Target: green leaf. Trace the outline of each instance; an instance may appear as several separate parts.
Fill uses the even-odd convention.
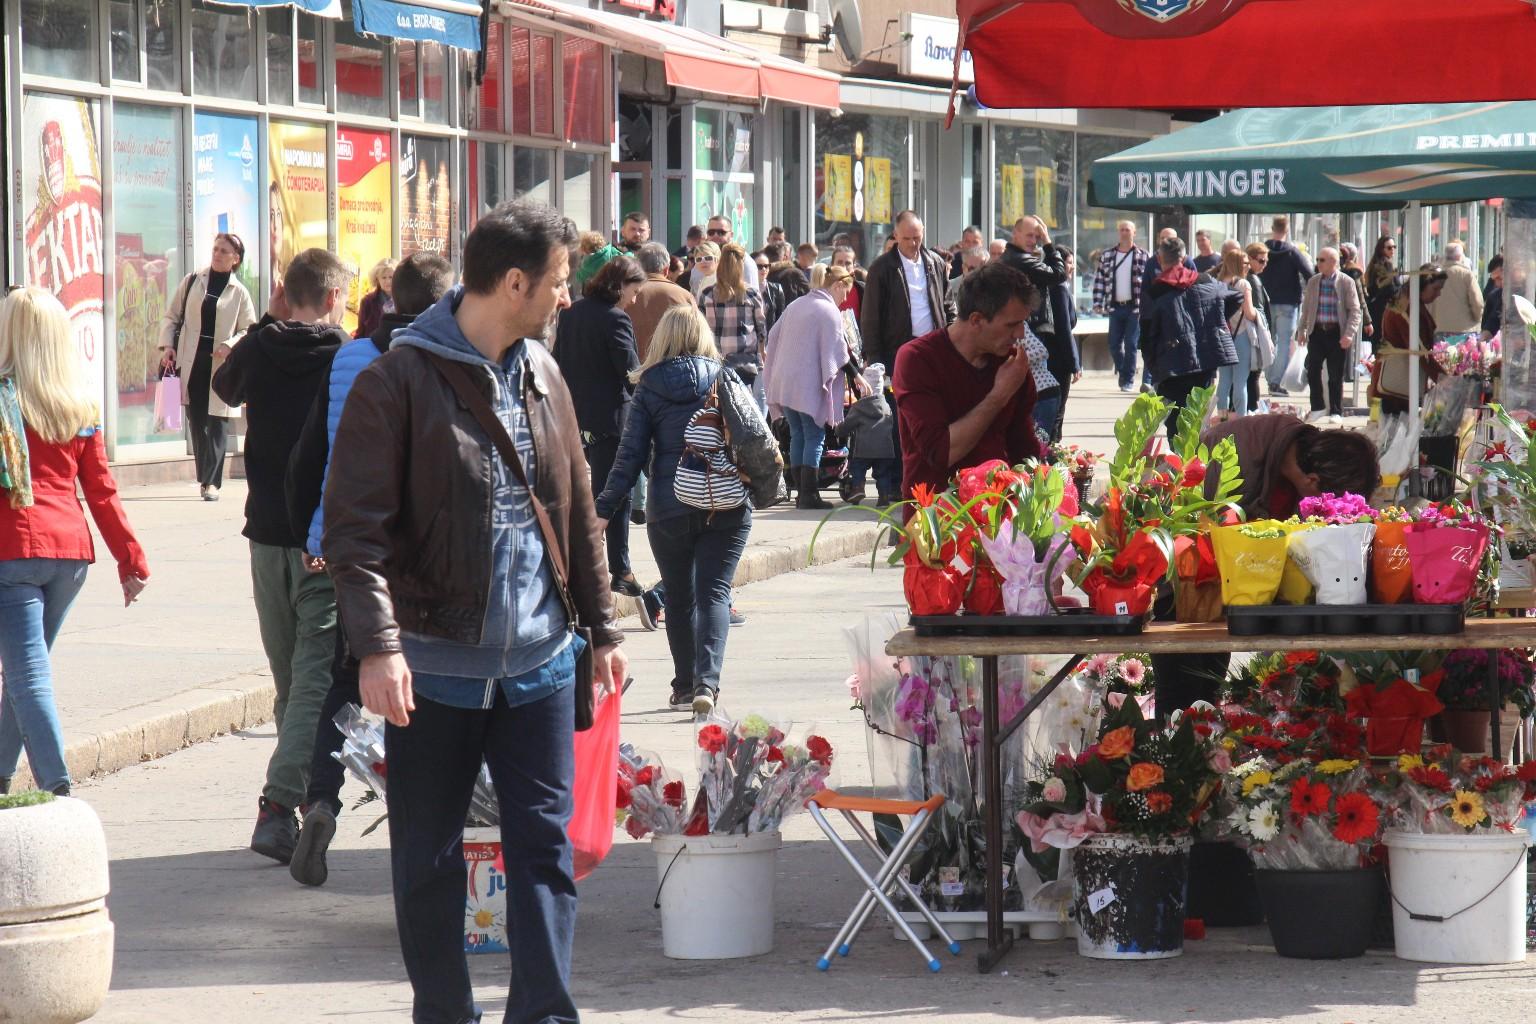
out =
[[[1215,393],[1215,385],[1193,389],[1182,406],[1178,415],[1174,434],[1170,442],[1170,449],[1186,462],[1195,457],[1206,414]]]
[[[1142,394],[1137,396],[1126,411],[1116,422],[1114,431],[1118,446],[1109,468],[1110,479],[1112,483],[1123,487],[1141,476],[1146,462],[1144,453],[1149,443],[1163,423],[1167,410],[1167,404],[1163,398],[1155,394]]]

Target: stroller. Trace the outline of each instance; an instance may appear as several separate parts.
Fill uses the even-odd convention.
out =
[[[818,466],[817,489],[836,488],[846,476],[848,471],[849,450],[845,442],[839,438],[832,427],[827,427],[822,455]],[[772,422],[772,428],[784,459],[786,482],[792,489],[796,482],[789,480],[790,450],[790,432],[787,419],[780,419]]]

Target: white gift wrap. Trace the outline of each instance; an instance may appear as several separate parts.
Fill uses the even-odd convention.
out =
[[[1364,604],[1368,601],[1367,585],[1369,554],[1376,527],[1373,523],[1348,524],[1323,526],[1307,531],[1294,533],[1289,537],[1288,554],[1316,589],[1315,602],[1320,605]]]

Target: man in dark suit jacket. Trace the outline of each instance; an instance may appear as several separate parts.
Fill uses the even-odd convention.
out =
[[[946,258],[924,246],[924,224],[914,211],[906,210],[897,215],[894,226],[895,246],[876,259],[869,268],[861,307],[860,322],[865,364],[880,362],[885,366],[887,382],[891,379],[898,350],[913,338],[946,327],[957,319],[954,303],[947,295],[948,265]],[[894,463],[901,465],[899,437]],[[881,468],[877,466],[876,479],[882,479]]]

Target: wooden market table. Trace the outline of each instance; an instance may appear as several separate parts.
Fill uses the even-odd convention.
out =
[[[1003,745],[1085,658],[1101,653],[1237,653],[1257,651],[1325,650],[1330,651],[1427,650],[1458,648],[1486,649],[1536,647],[1536,618],[1468,619],[1463,633],[1444,635],[1378,635],[1232,636],[1224,623],[1153,623],[1137,635],[1100,637],[1062,636],[977,637],[973,636],[918,637],[912,628],[901,629],[886,645],[887,654],[898,657],[963,655],[977,658],[982,666],[985,828],[987,850],[986,883],[987,949],[978,956],[978,971],[988,973],[1012,946],[1012,934],[1004,928],[1002,858],[991,854],[1004,848],[1003,793],[1000,761]],[[999,723],[999,657],[1010,655],[1068,655],[1068,660],[1008,723]],[[1496,707],[1491,713],[1493,756],[1500,756],[1499,715]],[[1492,692],[1497,693],[1497,658],[1489,658]]]

